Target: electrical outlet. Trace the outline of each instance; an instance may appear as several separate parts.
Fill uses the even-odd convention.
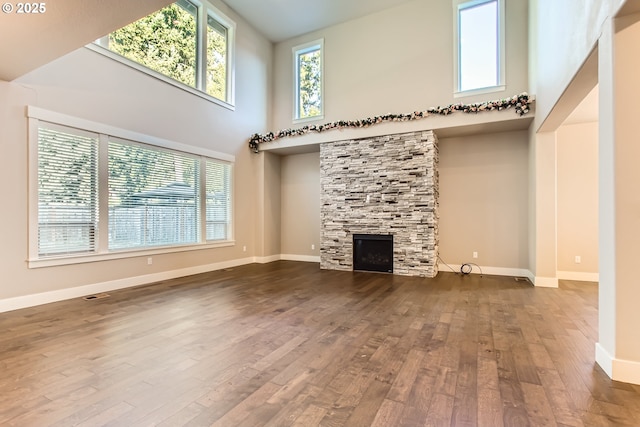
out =
[[[574,260],[576,264],[580,264],[581,262],[581,256],[577,255],[576,255]]]
[[[243,246],[243,252],[246,252],[247,248],[246,246]]]
[[[315,250],[315,244],[312,244],[311,246],[311,250]]]
[[[474,259],[477,259],[478,257],[478,252],[474,251],[473,254],[472,253]]]
[[[153,260],[152,257],[148,257],[147,259],[147,263],[148,265],[152,265],[153,264]]]

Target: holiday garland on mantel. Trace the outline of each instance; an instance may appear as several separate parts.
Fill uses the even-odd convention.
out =
[[[351,121],[340,121],[328,123],[320,125],[310,125],[295,129],[284,129],[276,133],[270,132],[266,134],[253,134],[249,142],[249,147],[254,153],[259,153],[259,144],[269,142],[286,137],[305,135],[310,132],[322,132],[333,129],[354,128],[362,128],[385,122],[393,121],[398,122],[411,121],[425,118],[431,115],[448,115],[454,112],[459,111],[466,113],[476,113],[486,111],[502,110],[514,107],[516,113],[520,116],[528,113],[531,100],[527,93],[522,93],[512,97],[499,100],[470,104],[452,104],[445,107],[440,107],[430,108],[424,111],[418,111],[408,114],[390,114]]]

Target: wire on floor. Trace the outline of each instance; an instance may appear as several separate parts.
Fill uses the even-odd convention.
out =
[[[457,271],[448,264],[442,260],[442,258],[438,255],[437,257],[439,261],[447,267],[453,272],[456,274],[468,275],[468,274],[472,273],[474,265],[479,271],[482,278],[483,273],[481,267],[478,265],[474,263],[465,263],[461,265],[459,271]]]
[[[460,268],[460,272],[465,275],[470,274],[473,270],[473,266],[477,267],[480,272],[481,278],[483,274],[481,267],[478,265],[474,263],[464,263],[466,264],[462,264]]]
[[[458,274],[458,272],[452,268],[452,267],[442,260],[442,259],[438,254],[437,258],[441,261],[440,262],[446,266],[453,272],[457,274]]]

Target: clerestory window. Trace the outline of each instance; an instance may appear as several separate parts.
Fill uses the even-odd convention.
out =
[[[323,40],[318,40],[313,42],[298,46],[293,48],[294,68],[294,120],[320,119],[324,116],[323,89]]]
[[[454,64],[456,85],[453,91],[458,95],[491,92],[504,90],[505,74],[504,0],[478,0],[466,1],[454,0],[455,34],[454,32],[455,47]]]

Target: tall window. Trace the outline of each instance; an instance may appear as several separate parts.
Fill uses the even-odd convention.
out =
[[[207,160],[206,165],[206,240],[224,240],[229,238],[229,229],[228,225],[231,209],[231,182],[230,169],[229,165]]]
[[[125,58],[183,84],[196,89],[224,102],[232,104],[232,78],[231,74],[232,42],[235,24],[211,6],[186,0],[179,0],[174,3],[118,30],[98,40],[97,44]]]
[[[39,130],[37,144],[38,158],[37,171],[37,198],[38,214],[37,253],[42,257],[93,252],[96,248],[98,220],[98,136],[91,133],[68,129],[45,123]]]
[[[228,39],[229,29],[212,17],[213,16],[207,16],[207,56],[206,79],[205,86],[208,94],[222,100],[226,100],[228,73]]]
[[[323,40],[319,40],[304,45],[293,47],[294,67],[295,92],[294,108],[294,120],[305,119],[318,119],[323,117]]]
[[[455,36],[457,53],[456,58],[456,92],[481,91],[494,91],[504,89],[504,59],[504,0],[474,0],[460,3],[456,1],[456,32]]]
[[[38,237],[30,242],[30,260],[59,259],[90,255],[103,255],[118,251],[161,248],[229,241],[232,235],[231,186],[232,165],[228,162],[197,154],[117,137],[97,130],[91,131],[34,119],[36,124],[31,126],[37,134],[32,140],[32,160],[33,170],[31,187],[35,193],[30,197],[37,201],[31,214],[31,234]]]

